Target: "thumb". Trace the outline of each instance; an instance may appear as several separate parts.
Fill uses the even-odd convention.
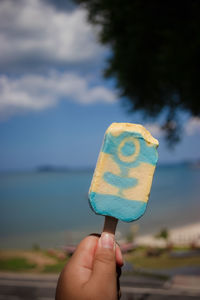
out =
[[[104,285],[110,284],[116,282],[116,265],[115,248],[115,244],[114,235],[106,232],[103,232],[98,242],[93,264],[93,275],[102,285],[106,284]]]

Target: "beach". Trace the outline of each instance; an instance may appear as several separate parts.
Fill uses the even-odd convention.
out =
[[[169,236],[167,240],[167,243],[171,243],[174,245],[184,246],[188,245],[192,245],[194,243],[196,246],[200,247],[200,222],[192,224],[186,225],[179,227],[174,228],[169,230]],[[166,241],[161,238],[157,238],[153,235],[142,235],[137,237],[136,236],[135,243],[138,245],[142,245],[154,247],[156,246],[165,247],[166,245]]]

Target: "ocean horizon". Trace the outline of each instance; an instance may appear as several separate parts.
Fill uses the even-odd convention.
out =
[[[90,169],[75,170],[51,171],[46,170],[21,172],[0,172],[0,249],[11,248],[30,248],[36,244],[42,247],[59,247],[68,244],[75,244],[86,235],[93,232],[101,232],[104,220],[104,216],[98,216],[90,209],[87,197],[88,191],[94,170]],[[155,234],[162,228],[173,228],[194,223],[199,221],[200,201],[200,169],[192,167],[186,164],[180,164],[178,165],[158,165],[153,181],[151,193],[146,213],[140,220],[130,223],[119,222],[117,229],[119,237],[125,237],[133,224],[137,224],[138,228],[138,235],[151,234]]]

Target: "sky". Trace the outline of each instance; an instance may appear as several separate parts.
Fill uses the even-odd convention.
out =
[[[137,113],[129,114],[119,98],[119,92],[115,88],[114,80],[104,80],[102,73],[111,50],[98,42],[98,28],[92,27],[87,21],[87,13],[83,7],[77,6],[66,0],[0,0],[0,171],[9,170],[23,170],[32,169],[42,165],[48,165],[78,167],[91,167],[95,165],[105,130],[113,122],[126,122],[143,123],[160,142],[159,151],[159,163],[174,163],[184,160],[195,160],[200,158],[200,119],[182,116],[184,129],[182,141],[172,150],[168,148],[161,131],[157,124],[144,119]]]

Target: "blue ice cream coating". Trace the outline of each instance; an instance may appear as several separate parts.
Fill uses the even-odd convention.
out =
[[[104,180],[110,184],[119,188],[123,189],[130,188],[136,185],[138,181],[136,178],[132,178],[126,177],[124,178],[120,176],[114,174],[110,172],[105,172],[103,176]]]
[[[123,133],[116,137],[109,133],[105,135],[104,141],[102,149],[102,152],[109,154],[111,154],[113,158],[119,166],[123,166],[130,167],[132,168],[137,166],[142,162],[144,162],[149,163],[155,166],[157,162],[158,158],[157,152],[154,146],[147,146],[146,142],[140,133],[134,132],[123,132]],[[138,156],[137,155],[137,159],[132,162],[122,162],[118,157],[117,152],[116,150],[124,138],[128,138],[126,137],[136,137],[138,140],[140,144],[140,152]],[[132,150],[133,153],[134,151],[134,147],[133,143],[127,142],[122,149],[123,155],[124,155],[128,156],[132,154],[131,151],[131,144],[133,145]]]
[[[99,214],[107,216],[112,216],[125,222],[130,222],[136,220],[141,217],[144,213],[146,209],[147,204],[146,202],[130,200],[124,199],[123,197],[112,195],[105,195],[92,192],[89,195],[91,207],[98,214]]]
[[[139,184],[138,179],[132,177],[128,177],[129,168],[135,168],[143,162],[148,163],[154,166],[156,165],[158,158],[156,147],[155,145],[149,146],[140,133],[134,132],[124,132],[118,136],[113,136],[110,132],[105,135],[103,146],[101,151],[110,155],[120,169],[120,174],[118,175],[106,171],[102,176],[104,181],[114,186],[119,188],[118,193],[115,195],[102,194],[91,191],[89,195],[90,203],[93,210],[98,214],[112,216],[126,222],[129,222],[137,219],[143,215],[146,209],[147,203],[136,199],[130,200],[123,197],[123,190],[134,187]],[[135,138],[139,143],[139,153],[133,157],[136,150],[136,147],[132,139],[128,138]],[[120,151],[123,157],[128,158],[132,155],[133,159],[128,160],[120,159],[119,153]],[[120,149],[120,144],[124,142],[122,147]]]

